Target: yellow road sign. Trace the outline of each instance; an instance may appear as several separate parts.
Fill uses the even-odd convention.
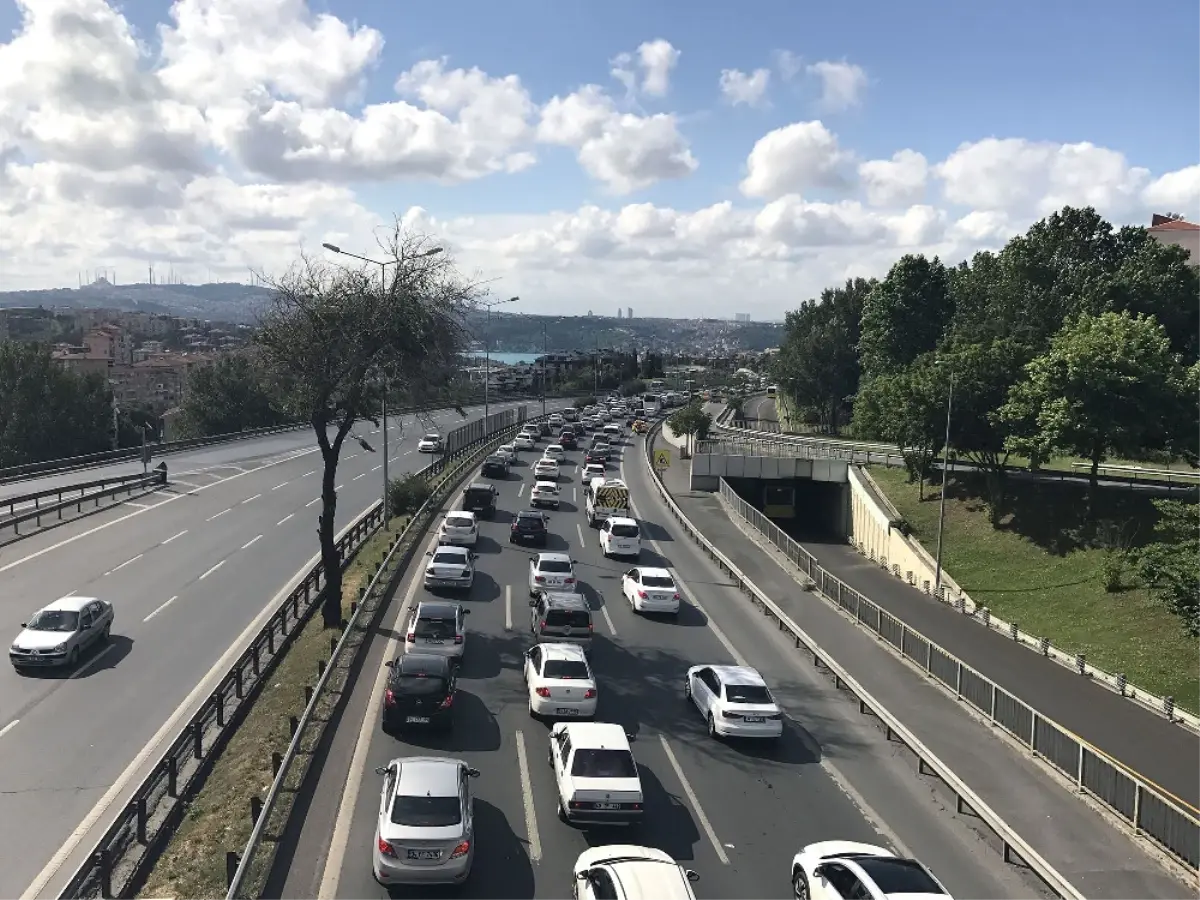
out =
[[[658,449],[654,451],[654,464],[656,468],[665,469],[670,467],[671,459],[671,452],[667,449]]]

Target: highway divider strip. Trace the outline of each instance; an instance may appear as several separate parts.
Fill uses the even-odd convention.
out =
[[[790,633],[796,647],[805,649],[812,657],[814,664],[832,674],[836,687],[847,690],[856,697],[862,711],[871,713],[884,724],[889,739],[897,739],[910,749],[919,760],[921,768],[931,772],[947,785],[956,796],[959,810],[968,809],[985,822],[1001,841],[1006,863],[1018,857],[1058,896],[1067,900],[1084,900],[1084,896],[972,790],[949,766],[945,764],[824,650],[701,532],[674,501],[653,464],[652,451],[654,435],[662,427],[660,422],[648,432],[643,460],[651,481],[670,512],[684,530],[760,609],[778,623],[780,630]]]
[[[136,494],[141,495],[163,487],[168,483],[165,467],[142,474],[89,481],[2,499],[0,505],[9,507],[10,513],[0,517],[0,547],[7,545],[40,532],[45,527],[53,527],[65,521],[64,514],[74,512],[80,515],[97,511],[102,500],[126,502]],[[33,529],[22,532],[22,525],[33,522]],[[42,519],[53,516],[51,524],[44,526]],[[41,501],[54,497],[54,502],[43,505]],[[83,507],[86,503],[92,504],[88,510]],[[77,492],[77,496],[66,496]]]
[[[281,604],[161,756],[59,894],[61,899],[131,897],[181,823],[186,807],[277,665],[309,618],[320,607],[325,583],[323,563],[318,562]],[[341,567],[344,571],[356,551],[383,526],[383,501],[378,501],[342,530],[337,542]],[[525,406],[488,416],[503,434],[525,421]],[[458,458],[439,457],[422,472],[435,476],[477,448],[463,448]]]
[[[227,900],[259,897],[272,872],[279,839],[287,831],[297,791],[308,775],[312,754],[302,748],[318,747],[341,702],[348,697],[354,682],[350,674],[362,660],[387,601],[407,572],[438,510],[485,456],[513,437],[523,421],[538,422],[543,416],[517,422],[492,435],[451,470],[443,474],[437,488],[410,520],[359,600],[302,715],[257,817],[251,835],[241,853],[230,851],[227,856]],[[399,551],[402,555],[394,569],[388,569],[391,556]],[[329,693],[339,694],[331,704],[326,698]],[[368,700],[367,715],[372,715],[372,698]]]

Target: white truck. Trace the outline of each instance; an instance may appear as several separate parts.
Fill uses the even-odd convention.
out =
[[[585,488],[585,512],[591,527],[596,527],[598,523],[612,516],[630,516],[629,499],[629,491],[627,485],[619,479],[594,478]]]

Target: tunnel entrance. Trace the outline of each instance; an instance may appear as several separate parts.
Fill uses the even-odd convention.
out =
[[[765,515],[786,533],[797,541],[820,543],[844,543],[849,535],[850,524],[849,483],[817,481],[810,479],[754,479],[725,477],[727,482],[737,494]]]

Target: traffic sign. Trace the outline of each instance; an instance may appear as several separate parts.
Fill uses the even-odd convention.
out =
[[[654,451],[654,464],[656,469],[666,469],[670,467],[671,461],[671,452],[667,449],[658,449]]]

